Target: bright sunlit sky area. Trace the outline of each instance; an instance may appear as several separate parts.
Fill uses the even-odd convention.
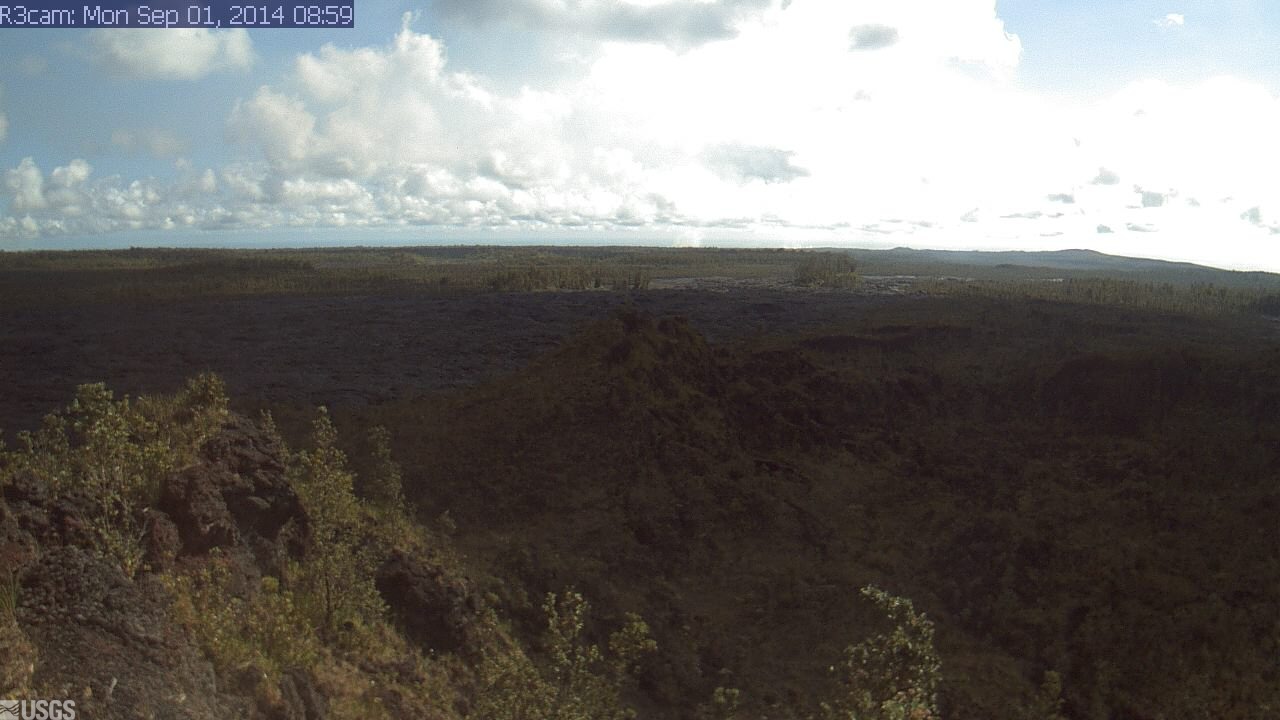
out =
[[[355,30],[134,30],[0,29],[0,249],[182,245],[487,242],[890,247],[1047,250],[1073,248],[1280,272],[1280,3],[1264,0],[859,0],[357,0]]]

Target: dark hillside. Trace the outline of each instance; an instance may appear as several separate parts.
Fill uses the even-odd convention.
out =
[[[661,652],[644,670],[642,688],[652,717],[683,717],[718,686],[734,685],[754,711],[784,717],[824,692],[824,671],[867,623],[851,589],[873,582],[915,599],[939,624],[946,718],[1014,717],[1028,706],[1044,671],[1062,673],[1070,718],[1265,717],[1280,701],[1275,618],[1280,590],[1280,541],[1274,532],[1280,465],[1280,353],[1254,333],[1182,318],[1036,302],[1015,306],[980,300],[947,303],[927,300],[874,310],[800,337],[712,348],[685,321],[626,310],[588,329],[516,375],[456,396],[371,408],[346,422],[386,424],[406,468],[406,492],[427,516],[450,513],[462,545],[492,569],[492,589],[505,609],[532,622],[541,592],[576,585],[609,617],[636,610],[650,621]]]
[[[84,717],[428,718],[450,720],[676,719],[1145,720],[1269,719],[1280,715],[1280,481],[1280,332],[1267,283],[1063,269],[921,261],[913,269],[795,252],[464,248],[241,253],[143,252],[15,256],[0,293],[13,300],[2,313],[0,515],[0,697],[76,697]]]

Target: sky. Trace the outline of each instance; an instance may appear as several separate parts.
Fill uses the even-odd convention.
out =
[[[0,248],[500,242],[677,245],[831,246],[1046,250],[1076,248],[1242,269],[1280,270],[1280,3],[1257,0],[859,0],[360,0],[354,29],[159,30],[0,29]]]

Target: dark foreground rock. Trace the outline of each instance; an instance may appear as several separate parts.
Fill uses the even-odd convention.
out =
[[[287,670],[273,693],[260,693],[219,677],[193,637],[171,616],[172,595],[159,573],[178,562],[199,563],[210,550],[220,547],[245,589],[265,573],[278,573],[281,562],[301,555],[308,525],[300,501],[285,478],[284,450],[254,423],[234,415],[202,448],[198,462],[173,475],[162,487],[160,507],[145,512],[144,568],[132,579],[94,544],[93,501],[75,492],[56,494],[33,473],[19,473],[4,486],[0,506],[0,576],[16,583],[14,621],[0,621],[1,681],[7,689],[39,688],[42,699],[74,700],[81,718],[171,718],[175,720],[212,720],[233,717],[269,720],[324,720],[328,706],[311,673],[301,668]]]
[[[158,508],[171,518],[179,533],[182,555],[202,555],[215,548],[243,548],[251,552],[262,570],[279,575],[279,563],[287,556],[299,556],[306,536],[307,520],[299,499],[285,477],[282,447],[253,423],[235,415],[223,429],[205,444],[200,462],[179,472],[164,486]]]
[[[480,606],[468,583],[430,561],[398,550],[380,566],[376,579],[377,588],[408,638],[426,650],[437,652],[457,652],[468,646],[478,646],[476,632]]]
[[[219,693],[213,669],[181,629],[167,618],[168,594],[155,576],[145,576],[133,582],[114,564],[80,547],[65,546],[48,549],[22,576],[18,619],[38,651],[39,660],[33,680],[37,687],[52,689],[56,699],[74,699],[83,717],[104,718],[168,717],[196,720],[223,718],[234,712],[244,717],[248,709],[244,701]]]

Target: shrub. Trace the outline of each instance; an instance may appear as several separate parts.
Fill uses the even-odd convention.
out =
[[[797,266],[795,272],[796,282],[802,285],[841,288],[854,287],[858,282],[855,262],[845,253],[820,252],[822,253],[807,253]]]
[[[54,495],[83,494],[91,501],[93,509],[89,521],[98,551],[116,560],[131,578],[141,568],[147,508],[155,502],[162,482],[173,470],[194,457],[199,446],[225,421],[227,403],[220,380],[212,375],[202,375],[189,381],[185,389],[173,398],[145,398],[133,403],[128,397],[117,400],[103,383],[80,385],[72,402],[65,410],[45,416],[39,431],[19,433],[17,450],[3,454],[3,476],[7,478],[19,472],[29,473],[48,485]]]
[[[1027,720],[1066,720],[1063,710],[1062,689],[1062,681],[1059,672],[1049,671],[1044,674],[1043,680],[1030,711],[1027,715]]]
[[[260,587],[245,598],[236,597],[231,586],[229,562],[215,551],[209,562],[188,573],[165,577],[174,598],[173,612],[176,618],[193,632],[201,646],[219,669],[225,672],[248,667],[258,668],[274,681],[278,681],[281,672],[292,667],[310,667],[319,658],[319,641],[311,630],[292,592],[283,588],[276,577],[264,577]]]
[[[889,632],[874,635],[846,649],[844,660],[837,668],[845,688],[832,702],[822,704],[820,717],[824,720],[931,720],[939,717],[936,695],[940,680],[940,663],[933,644],[933,623],[916,612],[910,600],[894,596],[872,586],[862,588],[861,594],[873,602],[887,617],[893,628]]]
[[[291,456],[287,474],[308,514],[311,540],[305,563],[295,563],[288,577],[297,584],[300,600],[312,623],[328,639],[340,631],[367,625],[383,617],[384,607],[375,586],[376,548],[365,541],[370,532],[366,526],[364,510],[354,492],[354,476],[347,468],[346,456],[336,445],[338,434],[323,406],[313,424],[312,442],[315,448]]]
[[[35,667],[39,660],[39,651],[16,621],[7,621],[0,624],[0,696],[9,701],[21,699],[34,699],[38,697],[33,686],[33,682]]]
[[[16,574],[13,570],[9,570],[0,576],[0,625],[12,624],[17,621],[17,612],[19,605],[20,584]]]
[[[155,422],[160,433],[165,437],[170,448],[178,454],[177,461],[181,464],[195,462],[195,453],[225,422],[229,414],[229,403],[223,381],[216,374],[202,373],[187,380],[182,390],[172,396],[151,396],[139,398],[137,404],[140,411]]]
[[[741,691],[735,688],[721,687],[714,689],[710,702],[702,704],[698,709],[697,717],[701,720],[735,720],[739,717],[738,713],[740,709],[741,699]]]
[[[1257,312],[1269,316],[1280,316],[1280,293],[1270,293],[1258,298],[1253,304],[1253,309]]]
[[[369,430],[369,439],[372,450],[373,464],[372,473],[364,482],[365,498],[380,509],[401,509],[403,504],[402,469],[392,456],[389,431],[384,426],[375,426]]]
[[[625,626],[611,635],[608,644],[608,656],[597,646],[587,642],[582,636],[589,605],[580,594],[569,590],[562,596],[549,593],[542,608],[548,625],[543,643],[550,661],[541,673],[523,653],[512,653],[486,658],[482,673],[482,693],[470,716],[487,720],[628,720],[636,714],[622,703],[621,694],[643,656],[657,649],[647,626],[638,616],[628,614]]]

